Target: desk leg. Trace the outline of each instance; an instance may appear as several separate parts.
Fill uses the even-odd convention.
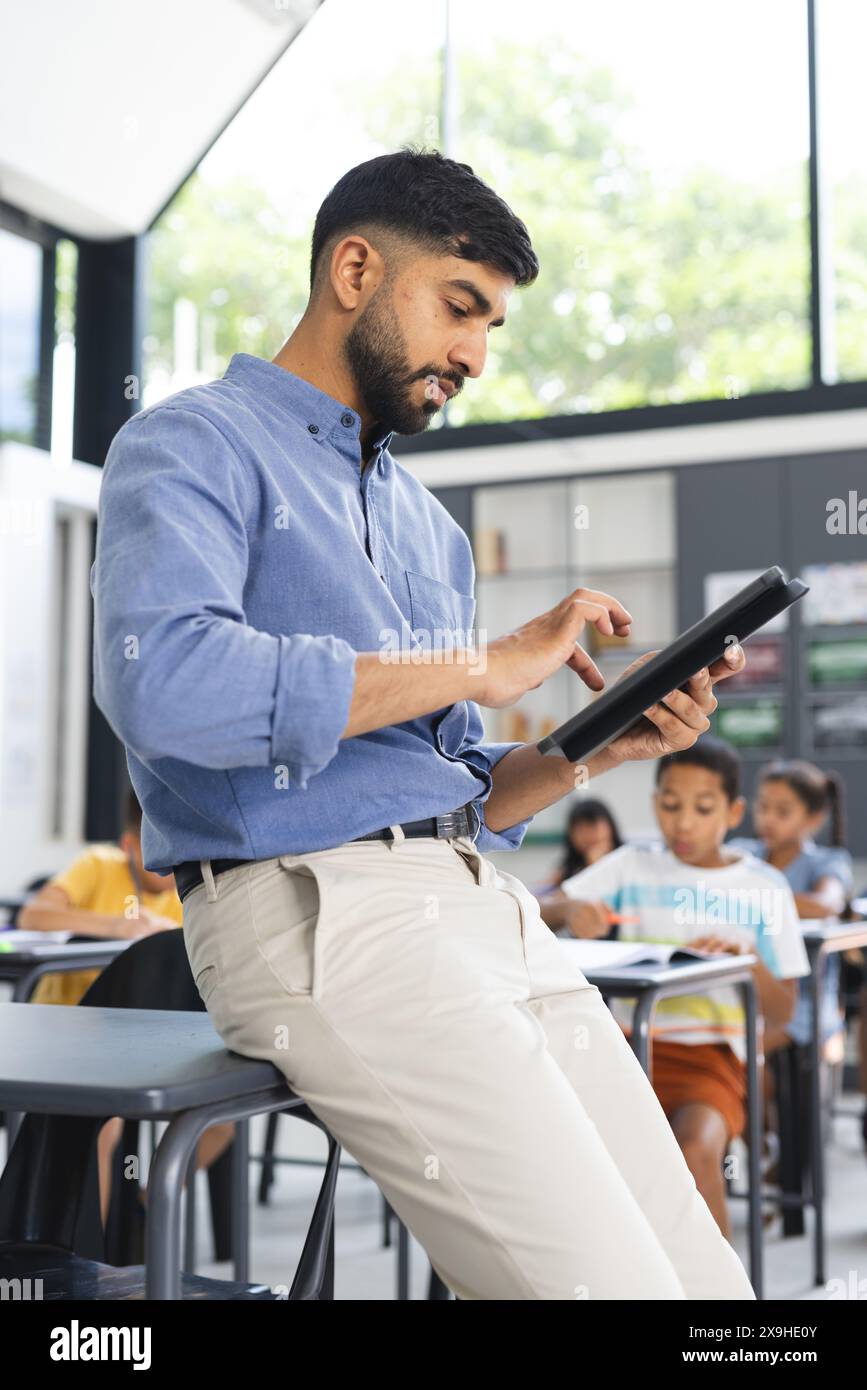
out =
[[[249,1120],[244,1119],[235,1122],[235,1135],[232,1146],[231,1190],[232,1222],[232,1249],[236,1280],[247,1283],[249,1279]]]
[[[43,975],[47,972],[44,965],[40,964],[32,968],[22,975],[14,982],[11,1002],[29,1002],[36,987]]]
[[[648,1079],[652,1081],[652,1063],[650,1049],[650,1034],[652,1017],[658,995],[652,987],[642,992],[634,1009],[632,1021],[632,1032],[631,1043],[634,1051]]]
[[[761,1207],[761,1152],[763,1132],[762,1123],[762,1090],[763,1058],[760,1064],[760,1030],[764,1023],[759,1019],[753,978],[742,980],[739,987],[742,995],[745,1015],[747,1060],[748,1157],[748,1190],[750,1278],[757,1300],[763,1299],[763,1233]]]
[[[809,980],[812,1008],[810,1040],[810,1133],[811,1193],[814,1209],[814,1284],[818,1286],[825,1283],[824,1190],[824,1161],[821,1104],[821,1007],[824,974],[825,954],[819,949]]]
[[[184,1250],[183,1268],[186,1273],[194,1274],[196,1269],[196,1198],[197,1194],[196,1165],[198,1154],[196,1145],[187,1168],[185,1215]]]
[[[189,1169],[191,1157],[203,1128],[200,1112],[185,1111],[173,1119],[163,1135],[151,1164],[149,1176],[145,1248],[146,1281],[145,1296],[148,1300],[181,1300],[181,1206],[183,1181]]]
[[[410,1255],[409,1232],[403,1222],[399,1220],[398,1225],[397,1296],[397,1300],[406,1301],[410,1298],[409,1288],[410,1280]]]

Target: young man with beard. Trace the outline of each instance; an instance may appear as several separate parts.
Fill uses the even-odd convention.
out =
[[[470,168],[433,152],[406,149],[353,167],[331,190],[315,218],[308,309],[271,362],[237,352],[222,379],[182,391],[134,416],[114,438],[106,464],[95,567],[95,697],[122,741],[143,810],[146,867],[176,874],[191,967],[216,1028],[230,1049],[271,1060],[377,1183],[451,1289],[462,1299],[752,1299],[750,1283],[699,1194],[646,1076],[598,993],[566,959],[521,881],[495,868],[486,851],[518,848],[532,815],[574,789],[575,768],[528,745],[485,742],[479,707],[506,707],[565,665],[594,690],[603,678],[576,640],[587,622],[606,634],[628,634],[631,616],[612,595],[583,588],[482,651],[472,645],[474,575],[470,541],[444,508],[388,451],[393,435],[421,432],[447,399],[484,371],[489,335],[504,321],[513,289],[531,284],[540,269],[525,226]],[[713,681],[743,666],[740,652],[649,711],[650,732],[625,735],[588,764],[589,775],[688,746],[708,727]],[[427,634],[461,634],[446,659]],[[394,660],[393,635],[416,660]]]

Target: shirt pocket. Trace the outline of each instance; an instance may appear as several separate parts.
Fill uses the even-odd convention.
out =
[[[431,576],[407,568],[406,577],[409,591],[412,630],[428,634],[424,640],[433,648],[446,645],[465,646],[470,640],[475,604],[474,598]]]

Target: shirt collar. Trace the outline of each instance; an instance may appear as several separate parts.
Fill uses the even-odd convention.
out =
[[[272,362],[240,351],[232,355],[223,379],[242,381],[258,394],[304,423],[313,439],[320,443],[358,441],[361,429],[361,417],[357,412],[329,395],[307,380]],[[374,453],[384,453],[389,447],[394,431],[380,428],[373,441]]]

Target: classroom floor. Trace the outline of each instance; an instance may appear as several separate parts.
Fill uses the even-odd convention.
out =
[[[860,1134],[861,1097],[846,1094],[836,1102],[844,1113],[835,1117],[827,1164],[828,1196],[826,1204],[827,1278],[844,1282],[831,1288],[851,1290],[863,1280],[861,1296],[867,1294],[867,1161]],[[397,1257],[395,1226],[392,1247],[383,1247],[382,1199],[371,1179],[346,1166],[339,1178],[336,1211],[336,1298],[343,1300],[390,1300],[396,1297]],[[251,1277],[273,1287],[290,1284],[321,1177],[321,1168],[278,1165],[268,1208],[259,1207],[254,1199],[259,1165],[251,1164]],[[828,1299],[829,1289],[812,1287],[811,1215],[807,1213],[807,1235],[783,1240],[779,1220],[765,1232],[765,1298],[791,1300]],[[316,1131],[284,1115],[279,1121],[277,1152],[290,1157],[322,1157],[325,1145]],[[199,1179],[197,1197],[199,1273],[231,1278],[231,1266],[210,1262],[210,1229],[205,1183]],[[426,1300],[429,1266],[421,1246],[410,1241],[410,1297]],[[734,1200],[732,1207],[735,1245],[742,1259],[747,1259],[746,1203]],[[251,1127],[251,1153],[261,1153],[265,1122],[256,1120]]]

